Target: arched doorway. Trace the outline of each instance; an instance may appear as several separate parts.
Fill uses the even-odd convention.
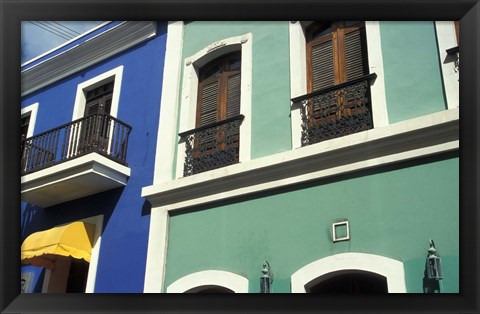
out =
[[[248,279],[232,272],[216,270],[206,270],[187,275],[177,280],[168,286],[166,290],[167,293],[248,293]]]
[[[363,288],[359,288],[364,291],[370,290],[381,291],[385,291],[385,284],[387,293],[405,293],[406,289],[404,268],[402,262],[382,256],[364,253],[342,253],[330,256],[309,263],[292,274],[291,279],[291,289],[292,293],[306,293],[315,291],[338,290],[345,289],[340,287],[345,286],[351,283]],[[375,288],[364,288],[371,285],[375,286]]]
[[[187,291],[184,292],[187,293],[194,293],[207,294],[214,293],[212,294],[219,293],[235,293],[234,291],[225,287],[214,285],[205,285],[207,286],[202,286],[193,288]]]
[[[305,285],[306,293],[330,294],[329,293],[335,294],[337,293],[350,294],[379,294],[388,293],[387,279],[384,276],[370,272],[362,271],[338,271],[318,278]]]

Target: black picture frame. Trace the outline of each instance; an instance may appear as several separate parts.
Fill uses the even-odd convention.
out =
[[[0,76],[0,248],[0,309],[1,313],[171,313],[300,313],[304,312],[335,313],[408,313],[478,313],[480,296],[478,287],[479,279],[479,167],[479,58],[480,5],[477,0],[398,0],[388,1],[366,0],[330,0],[326,1],[290,0],[237,0],[231,1],[213,0],[178,0],[174,1],[146,0],[105,1],[91,0],[72,1],[52,0],[27,1],[23,0],[0,0],[1,45]],[[375,296],[319,296],[290,294],[209,295],[101,294],[60,295],[20,294],[20,207],[19,136],[18,123],[20,116],[20,21],[25,20],[311,20],[329,18],[376,20],[460,20],[461,61],[460,80],[460,244],[460,293],[433,295],[416,294]]]

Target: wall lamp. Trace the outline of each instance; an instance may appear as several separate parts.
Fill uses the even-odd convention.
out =
[[[270,266],[268,262],[264,260],[262,267],[263,267],[262,272],[263,273],[260,279],[260,292],[263,293],[270,293],[271,289],[271,284],[273,281],[273,276],[271,272],[270,271]]]
[[[429,240],[430,248],[428,249],[427,266],[427,273],[428,279],[440,280],[443,279],[443,272],[442,267],[441,258],[436,255],[437,250],[436,250],[434,241],[431,239]]]

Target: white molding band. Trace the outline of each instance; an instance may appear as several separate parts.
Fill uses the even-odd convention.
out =
[[[167,248],[168,244],[169,224],[169,216],[168,209],[164,207],[158,207],[156,208],[152,208],[151,213],[146,265],[144,285],[144,293],[160,293],[164,292],[163,288],[164,282],[166,263]]]
[[[177,148],[177,143],[178,137],[176,133],[177,127],[179,104],[180,81],[182,64],[182,54],[184,25],[183,21],[168,22],[165,61],[160,108],[159,125],[157,139],[154,176],[153,182],[156,184],[172,180],[174,168],[173,164],[175,152]]]
[[[400,122],[381,128],[374,129],[318,143],[305,147],[225,167],[160,184],[144,187],[141,196],[146,198],[155,206],[168,206],[169,211],[207,203],[309,181],[333,176],[354,171],[455,150],[459,148],[459,109],[452,109]]]
[[[95,225],[95,231],[94,235],[90,261],[85,292],[86,293],[93,293],[94,291],[96,279],[98,264],[99,257],[101,244],[101,238],[103,227],[104,214],[84,219],[79,220],[81,221]]]
[[[21,95],[22,97],[36,91],[93,65],[109,58],[130,48],[147,40],[156,34],[157,28],[157,23],[150,21],[131,21],[123,23],[64,52],[57,55],[26,70],[21,73]]]
[[[21,109],[21,115],[23,115],[29,112],[30,112],[30,118],[26,137],[28,138],[32,136],[33,136],[36,121],[38,110],[39,104],[38,102]]]
[[[447,54],[446,50],[458,46],[455,30],[454,21],[436,21],[435,24],[438,47],[439,61],[440,61],[442,77],[446,99],[448,109],[453,109],[459,107],[459,72],[455,64],[456,56]]]
[[[367,38],[369,73],[376,73],[377,77],[372,83],[370,87],[373,124],[375,128],[382,127],[389,124],[387,111],[384,80],[384,73],[379,22],[377,21],[366,21],[365,26]],[[300,22],[299,21],[289,23],[290,68],[290,77],[291,99],[300,96],[307,94],[306,48],[305,28],[310,22]],[[292,149],[301,148],[301,139],[299,135],[302,131],[301,126],[302,122],[300,112],[300,107],[292,103],[291,112]]]
[[[196,116],[198,84],[198,70],[204,65],[210,61],[224,54],[235,51],[241,50],[241,87],[240,114],[245,115],[240,127],[239,163],[251,160],[251,109],[252,61],[252,48],[253,36],[251,32],[244,35],[223,39],[208,45],[190,57],[186,58],[184,62],[185,64],[183,78],[180,119],[180,133],[190,130],[195,128]],[[179,142],[177,149],[177,160],[175,177],[179,178],[183,177],[183,171],[185,156],[185,142]]]
[[[377,75],[376,79],[371,83],[370,90],[373,124],[375,128],[386,126],[389,124],[388,118],[385,87],[383,57],[381,45],[380,22],[378,21],[366,21],[365,23],[367,42],[369,72]]]
[[[318,278],[338,271],[346,271],[357,270],[375,273],[385,277],[387,281],[388,293],[406,293],[406,289],[404,268],[402,262],[389,258],[372,254],[358,253],[343,253],[338,255],[329,256],[313,262],[296,271],[291,277],[291,293],[306,293],[305,285]]]
[[[235,273],[225,271],[213,270],[206,270],[187,275],[179,279],[167,287],[167,293],[183,293],[189,290],[203,286],[219,286],[224,287],[233,291],[236,293],[248,293],[248,279]]]
[[[299,97],[307,93],[306,55],[306,41],[304,31],[301,22],[297,21],[289,23],[289,38],[290,60],[290,86],[291,98]],[[302,146],[301,141],[302,121],[300,113],[300,107],[294,107],[292,102],[291,115],[292,145],[293,150]]]

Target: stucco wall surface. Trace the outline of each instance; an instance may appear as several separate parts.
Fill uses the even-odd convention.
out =
[[[268,259],[275,277],[273,292],[290,292],[290,276],[296,271],[309,263],[324,257],[347,252],[368,253],[388,257],[404,263],[407,292],[421,292],[423,274],[429,239],[433,238],[444,261],[445,275],[442,292],[458,292],[459,220],[459,195],[458,158],[450,155],[439,159],[405,163],[400,166],[382,168],[372,172],[364,172],[289,189],[278,190],[225,203],[195,208],[190,212],[171,216],[170,225],[165,286],[190,273],[212,269],[229,271],[248,278],[250,282],[250,292],[258,292],[262,261]],[[350,224],[351,241],[332,243],[331,226],[333,222],[348,220]]]

